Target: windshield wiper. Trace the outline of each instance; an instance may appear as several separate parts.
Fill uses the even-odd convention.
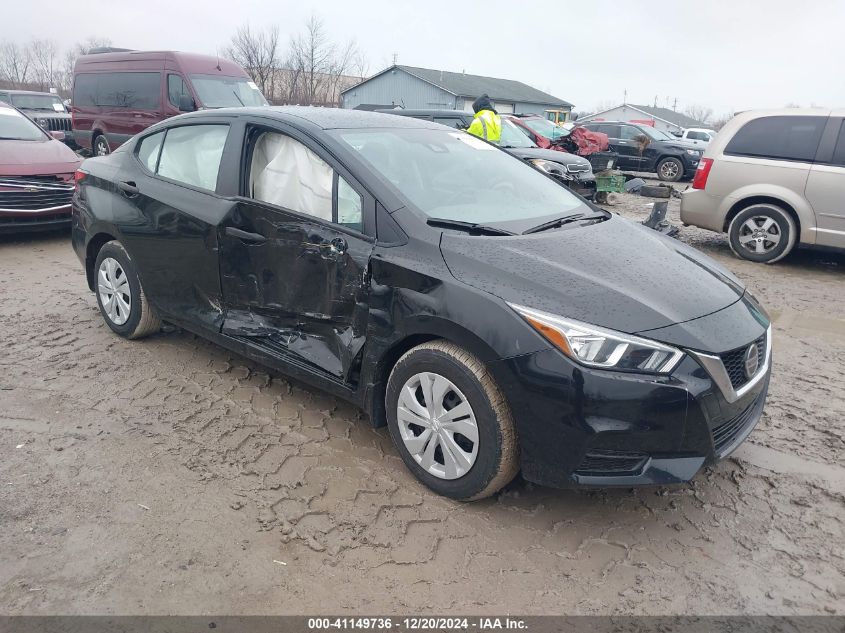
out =
[[[494,227],[476,223],[467,222],[445,218],[427,218],[427,224],[431,226],[443,228],[452,228],[466,231],[470,233],[490,235],[515,235],[512,232]]]
[[[241,105],[243,107],[245,107],[245,105],[243,101],[240,98],[235,90],[233,88],[232,92],[233,94]]]
[[[535,233],[553,228],[557,228],[566,224],[580,220],[603,219],[605,215],[598,215],[586,216],[583,212],[571,215],[562,217],[541,224],[531,228],[523,232],[523,235]]]

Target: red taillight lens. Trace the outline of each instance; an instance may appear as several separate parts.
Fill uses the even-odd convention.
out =
[[[713,159],[707,158],[702,158],[699,163],[692,182],[692,189],[705,189],[709,174],[713,164]]]
[[[81,170],[77,170],[74,174],[74,183],[75,189],[79,190],[79,185],[87,176],[86,172]]]

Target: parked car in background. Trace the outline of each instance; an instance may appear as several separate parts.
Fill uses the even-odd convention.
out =
[[[74,68],[72,111],[74,137],[81,147],[91,150],[94,155],[106,155],[134,135],[155,123],[176,115],[202,108],[212,108],[268,105],[265,98],[243,69],[235,63],[217,57],[177,52],[120,51],[89,54],[79,57]]]
[[[58,95],[49,93],[32,91],[0,89],[0,101],[13,106],[28,116],[47,131],[61,131],[65,133],[65,142],[69,145],[73,145],[71,134],[72,127],[71,122],[71,115]]]
[[[534,114],[510,114],[503,117],[511,121],[540,148],[572,153],[589,158],[594,170],[599,171],[612,168],[616,157],[608,150],[608,137],[603,134],[590,131],[570,123],[560,125],[553,123],[549,120]]]
[[[652,127],[624,122],[591,122],[582,125],[587,129],[608,135],[611,150],[618,156],[616,166],[620,170],[644,172],[655,172],[660,180],[675,182],[684,177],[692,178],[703,152],[703,148],[689,141],[678,139]]]
[[[728,122],[707,149],[690,188],[681,195],[681,219],[686,224],[727,233],[731,248],[737,256],[753,261],[772,263],[784,258],[797,244],[845,249],[845,110],[790,109],[744,112]]]
[[[499,146],[544,171],[561,180],[575,192],[591,200],[595,194],[596,183],[591,164],[587,159],[573,154],[540,148],[524,134],[519,129],[508,117],[502,117],[502,136]],[[466,129],[474,118],[472,113],[457,110],[397,109],[380,109],[379,112],[428,120],[458,129]]]
[[[682,133],[674,136],[681,139],[693,142],[699,145],[705,146],[711,142],[715,137],[717,133],[715,130],[704,128],[687,128],[682,131]]]
[[[111,156],[90,158],[81,167],[74,202],[72,241],[107,326],[118,335],[132,339],[157,332],[163,319],[363,407],[375,426],[387,425],[399,455],[418,480],[444,496],[468,500],[489,496],[507,484],[521,467],[525,479],[553,486],[623,486],[685,482],[705,466],[729,455],[751,433],[764,408],[771,367],[771,324],[765,312],[728,270],[685,244],[589,204],[521,160],[469,134],[425,121],[362,111],[319,108],[240,108],[192,113],[151,127]]]
[[[62,131],[47,132],[19,111],[6,103],[0,102],[0,232],[25,230],[50,229],[70,225],[71,199],[74,187],[74,173],[81,163],[81,159],[61,141],[64,135]]]

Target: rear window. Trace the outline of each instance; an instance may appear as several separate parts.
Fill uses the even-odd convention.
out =
[[[823,116],[771,116],[753,120],[745,124],[730,141],[725,150],[724,154],[807,162],[813,162],[827,118]]]
[[[156,72],[117,72],[111,73],[79,74],[76,78],[74,84],[73,105],[82,107],[87,106],[95,106],[147,110],[157,109],[160,105],[161,75]]]

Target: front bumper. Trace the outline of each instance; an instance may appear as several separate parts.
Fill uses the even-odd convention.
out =
[[[0,212],[0,233],[30,232],[55,230],[68,228],[71,224],[71,206],[67,206],[40,212],[31,212],[23,210],[12,212]]]
[[[754,384],[735,398],[726,395],[702,364],[689,353],[671,375],[663,377],[588,369],[571,361],[555,349],[497,361],[493,370],[511,406],[520,440],[522,469],[525,478],[536,483],[562,488],[582,486],[626,486],[680,483],[691,480],[701,468],[731,454],[754,428],[761,416],[767,394],[771,365],[770,359],[757,374]]]

